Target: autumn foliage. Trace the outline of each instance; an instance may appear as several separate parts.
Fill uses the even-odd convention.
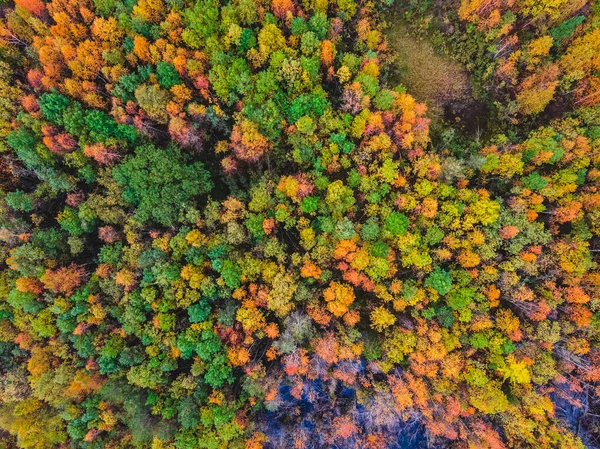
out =
[[[0,5],[0,389],[0,446],[28,449],[77,448],[226,449],[392,448],[408,442],[460,449],[581,449],[596,442],[600,404],[600,224],[600,36],[598,6],[584,0],[490,0],[386,2],[272,0],[123,1],[18,0]],[[466,65],[488,114],[486,131],[474,134],[455,120],[431,119],[427,107],[396,81],[402,75],[385,35],[391,13],[401,14]]]

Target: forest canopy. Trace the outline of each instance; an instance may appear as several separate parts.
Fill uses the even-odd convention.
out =
[[[587,0],[0,0],[0,448],[45,449],[296,449],[325,448],[582,449],[600,445],[600,3]],[[414,39],[424,39],[463,68],[473,93],[469,104],[441,104],[445,112],[432,123],[425,98],[417,100],[403,83],[390,34],[399,19]]]

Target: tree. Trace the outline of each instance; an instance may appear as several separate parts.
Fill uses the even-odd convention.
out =
[[[209,192],[213,186],[210,176],[201,162],[195,162],[190,165],[186,164],[186,158],[177,147],[171,146],[166,150],[150,145],[145,145],[137,148],[134,155],[127,156],[122,163],[113,169],[113,175],[115,179],[123,189],[123,199],[136,207],[135,213],[137,218],[144,222],[151,220],[169,227],[175,223],[179,215],[191,202],[193,198]]]
[[[85,274],[83,268],[72,263],[69,267],[62,267],[55,270],[51,269],[47,269],[40,279],[44,284],[45,287],[55,293],[61,293],[70,296],[78,286],[82,284]]]

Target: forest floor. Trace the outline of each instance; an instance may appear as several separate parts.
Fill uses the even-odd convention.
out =
[[[428,104],[428,117],[432,119],[431,127],[433,132],[439,132],[444,125],[459,125],[470,135],[477,139],[486,127],[487,108],[483,102],[474,97],[468,72],[463,66],[448,55],[441,54],[427,39],[427,35],[421,35],[410,27],[399,14],[394,14],[390,19],[388,25],[388,42],[396,60],[395,69],[390,81],[404,85],[409,93],[419,101]]]

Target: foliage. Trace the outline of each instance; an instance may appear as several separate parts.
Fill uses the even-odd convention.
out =
[[[598,417],[600,362],[598,242],[600,237],[600,102],[598,8],[583,0],[434,2],[413,0],[397,7],[464,59],[489,106],[493,132],[454,139],[458,125],[446,124],[430,137],[427,109],[401,85],[392,85],[394,56],[383,33],[391,2],[256,0],[215,1],[18,0],[4,2],[0,15],[0,446],[30,448],[357,448],[396,447],[398,430],[414,423],[433,445],[461,448],[583,448],[580,438],[560,418],[561,405],[586,406]]]

